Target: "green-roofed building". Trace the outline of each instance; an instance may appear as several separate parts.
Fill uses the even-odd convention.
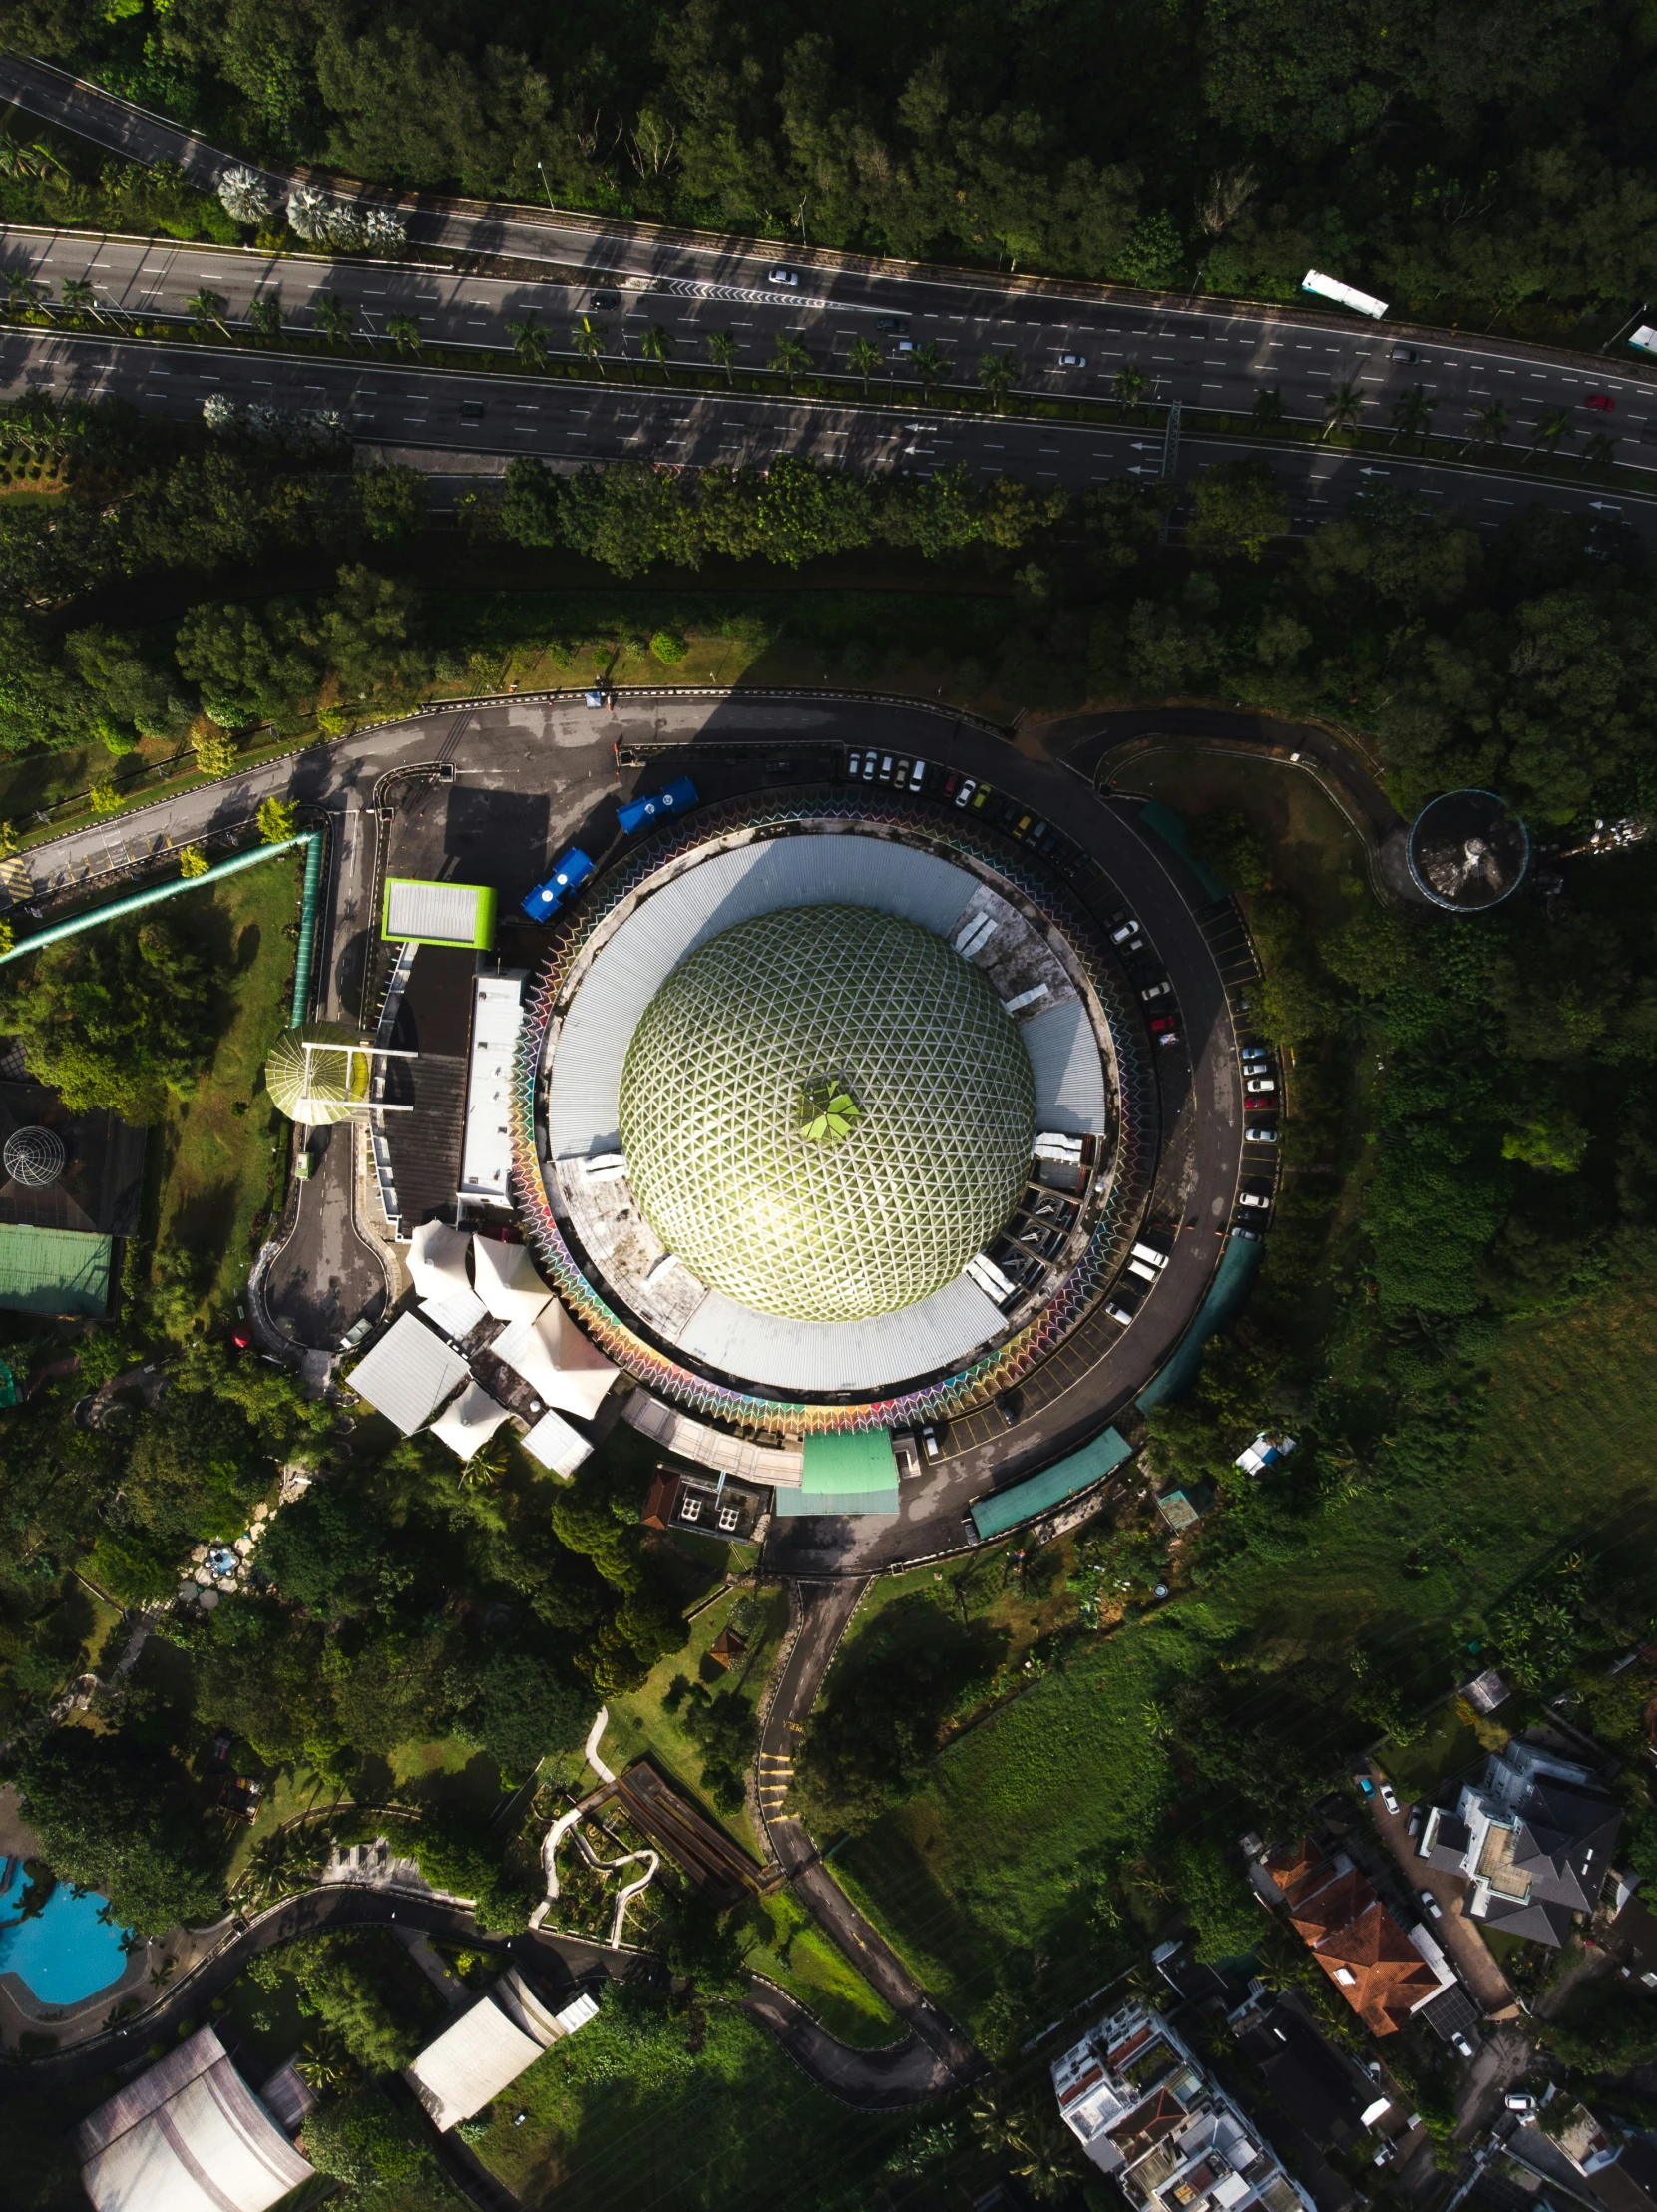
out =
[[[497,895],[493,887],[390,877],[385,886],[382,916],[382,938],[390,941],[485,952],[493,950],[497,915]]]
[[[882,1430],[826,1435],[809,1435],[804,1439],[802,1480],[799,1489],[778,1488],[775,1511],[784,1518],[818,1515],[897,1515],[899,1508],[897,1469],[889,1432]]]
[[[974,1504],[970,1512],[981,1542],[999,1536],[1088,1489],[1133,1456],[1126,1442],[1112,1426],[1090,1443],[1037,1474]]]
[[[108,1306],[113,1241],[110,1236],[20,1224],[0,1224],[0,1309],[47,1315],[104,1316]]]

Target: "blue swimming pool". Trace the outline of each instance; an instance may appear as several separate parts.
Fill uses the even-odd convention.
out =
[[[17,1915],[27,1883],[21,1860],[10,1860],[0,1875],[0,1972],[16,1973],[40,2002],[55,2005],[75,2004],[118,1980],[128,1964],[120,1928],[98,1919],[107,1901],[93,1892],[77,1898],[70,1886],[60,1883],[39,1915],[23,1921]]]

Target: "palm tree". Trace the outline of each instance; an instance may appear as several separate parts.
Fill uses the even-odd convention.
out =
[[[785,376],[791,391],[798,376],[809,373],[813,365],[809,351],[798,337],[786,334],[778,338],[771,360],[768,365],[771,371]]]
[[[14,269],[6,272],[0,279],[8,311],[22,312],[37,306],[39,299],[35,279],[28,270]]]
[[[1510,418],[1508,409],[1501,402],[1492,400],[1473,409],[1469,419],[1472,428],[1468,444],[1500,446]]]
[[[978,364],[979,382],[991,398],[993,411],[1000,412],[1005,397],[1018,382],[1018,364],[1006,355],[991,351],[981,355]]]
[[[315,298],[313,309],[315,323],[331,343],[341,344],[349,342],[355,324],[355,312],[347,303],[335,295],[324,293]]]
[[[1419,384],[1400,395],[1393,403],[1390,412],[1394,442],[1400,434],[1409,433],[1425,441],[1432,428],[1434,410],[1437,403],[1427,398],[1424,387]]]
[[[936,343],[928,342],[912,355],[912,365],[921,377],[924,397],[929,403],[937,386],[948,378],[950,363]]]
[[[1130,412],[1137,411],[1146,380],[1142,371],[1132,363],[1125,363],[1112,377],[1111,396],[1118,405]]]
[[[255,298],[248,307],[246,321],[250,332],[263,343],[275,343],[279,341],[283,320],[279,295],[271,294]]]
[[[571,328],[571,345],[577,355],[597,370],[602,380],[605,374],[603,359],[604,348],[609,332],[608,325],[595,322],[584,316],[580,323]],[[511,326],[527,337],[529,330],[529,324]],[[544,359],[545,351],[543,343],[542,351]]]
[[[1341,382],[1325,395],[1326,422],[1320,439],[1325,440],[1337,429],[1357,430],[1365,400],[1358,386],[1351,382]]]
[[[660,325],[653,325],[638,338],[640,354],[663,369],[665,379],[670,383],[670,377],[667,373],[674,342],[670,333]]]
[[[228,303],[224,297],[209,289],[204,288],[188,296],[184,304],[191,317],[191,328],[194,334],[205,336],[213,328],[220,330],[227,338],[230,334],[225,319]]]
[[[1600,431],[1590,435],[1579,464],[1585,472],[1589,467],[1608,466],[1613,460],[1619,440]]]
[[[1566,437],[1574,438],[1577,434],[1570,421],[1568,409],[1554,408],[1547,411],[1537,424],[1532,440],[1532,455],[1544,450],[1551,456]]]
[[[1251,409],[1251,420],[1256,431],[1269,432],[1279,427],[1285,419],[1285,412],[1279,388],[1273,388],[1259,391]]]
[[[66,309],[77,312],[90,312],[96,315],[95,290],[90,280],[83,278],[65,279],[62,289],[62,302]]]
[[[422,346],[422,338],[417,318],[407,315],[392,315],[387,317],[384,328],[386,337],[393,342],[399,353],[419,354]]]
[[[727,384],[733,384],[733,370],[739,350],[739,342],[732,331],[717,331],[708,333],[705,341],[710,359],[714,365],[721,367],[727,375]]]
[[[884,366],[884,357],[879,347],[866,337],[858,336],[849,347],[847,358],[851,372],[860,377],[867,396],[872,375]]]

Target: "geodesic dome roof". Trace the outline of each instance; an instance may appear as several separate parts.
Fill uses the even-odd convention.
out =
[[[1035,1084],[1029,1052],[987,978],[931,930],[870,908],[825,905],[768,912],[714,937],[675,969],[644,1011],[628,1050],[621,1084],[621,1133],[633,1195],[663,1244],[712,1289],[763,1311],[803,1321],[856,1321],[908,1307],[950,1283],[1006,1222],[1029,1170],[1035,1126]]]
[[[281,1033],[265,1065],[265,1085],[274,1106],[292,1122],[318,1127],[347,1119],[353,1107],[366,1102],[370,1067],[365,1056],[351,1057],[344,1050],[312,1052],[307,1059],[305,1043],[344,1047],[361,1041],[337,1024],[313,1022]]]

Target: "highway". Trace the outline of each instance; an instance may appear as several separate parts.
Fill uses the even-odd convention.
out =
[[[976,385],[980,354],[1000,351],[1016,364],[1021,394],[1102,396],[1122,366],[1139,369],[1144,400],[1245,413],[1262,391],[1276,391],[1289,420],[1323,423],[1325,393],[1350,383],[1364,402],[1363,423],[1385,429],[1394,402],[1420,385],[1437,435],[1460,441],[1471,432],[1474,410],[1497,403],[1508,412],[1503,442],[1519,462],[1546,413],[1566,410],[1572,451],[1597,431],[1616,438],[1619,462],[1657,472],[1657,370],[1623,350],[1615,361],[1495,339],[1471,338],[1293,305],[1270,307],[899,263],[620,223],[531,207],[420,199],[401,202],[412,245],[524,262],[522,276],[463,276],[436,266],[264,256],[250,251],[13,232],[5,240],[6,266],[38,266],[50,281],[90,274],[106,300],[151,312],[181,311],[185,295],[207,283],[241,311],[258,292],[279,292],[285,314],[304,327],[319,289],[343,299],[369,329],[387,314],[413,314],[426,337],[502,349],[511,345],[506,324],[535,312],[555,354],[568,351],[571,321],[586,313],[605,324],[617,373],[652,325],[666,331],[678,360],[706,365],[706,336],[731,331],[743,366],[765,367],[783,335],[804,344],[816,373],[848,373],[847,350],[860,337],[875,342],[892,377],[907,371],[900,345],[937,344],[951,362],[951,382]],[[0,88],[26,109],[135,159],[174,161],[209,188],[232,160],[172,124],[38,63],[0,56]],[[1024,470],[1012,427],[992,420],[953,426],[967,460],[1002,454],[1001,467]],[[652,419],[670,413],[669,398],[639,394]],[[596,310],[594,293],[617,287],[620,304]],[[798,285],[769,283],[775,265],[787,266]]]
[[[899,468],[925,476],[960,462],[982,479],[1004,473],[1074,491],[1128,473],[1150,482],[1162,474],[1164,439],[1158,426],[1076,424],[915,413],[789,398],[562,381],[513,371],[461,373],[386,358],[252,352],[0,326],[0,397],[35,391],[88,399],[112,394],[179,421],[197,418],[207,396],[338,413],[352,438],[441,473],[455,456],[533,455],[560,469],[624,458],[687,466],[765,466],[784,453],[865,470]],[[1649,497],[1561,475],[1450,469],[1403,453],[1369,454],[1321,445],[1270,447],[1266,454],[1289,495],[1293,528],[1302,532],[1333,515],[1365,484],[1394,484],[1457,509],[1478,528],[1493,533],[1517,508],[1537,503],[1572,512],[1622,515],[1649,536],[1657,536],[1657,479]],[[1187,435],[1182,443],[1182,482],[1207,463],[1262,454],[1257,443],[1219,436]]]

